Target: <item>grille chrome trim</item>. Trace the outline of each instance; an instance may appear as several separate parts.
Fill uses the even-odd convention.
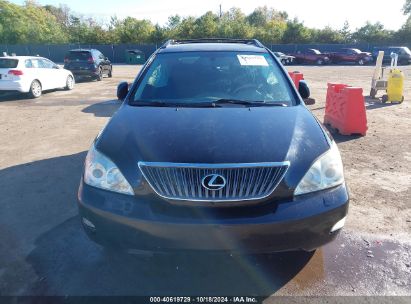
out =
[[[157,195],[163,198],[171,200],[207,202],[223,202],[246,201],[263,199],[271,195],[283,179],[290,165],[290,161],[279,162],[224,164],[203,164],[181,163],[155,162],[145,162],[141,161],[137,163],[145,179]],[[223,189],[215,191],[205,189],[201,184],[202,178],[209,174],[220,174],[226,178],[227,184]]]

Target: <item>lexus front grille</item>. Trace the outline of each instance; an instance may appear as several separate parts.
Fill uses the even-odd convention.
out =
[[[162,197],[173,200],[200,201],[210,201],[214,202],[233,201],[256,200],[268,197],[276,188],[283,178],[290,164],[287,160],[286,162],[264,163],[222,164],[199,164],[177,163],[139,162],[138,165],[145,179],[157,194]]]

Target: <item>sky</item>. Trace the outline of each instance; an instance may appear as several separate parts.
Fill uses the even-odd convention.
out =
[[[330,0],[273,0],[269,1],[259,0],[203,0],[199,1],[191,0],[120,0],[116,1],[110,0],[37,0],[36,2],[44,5],[49,4],[57,6],[61,3],[67,4],[74,12],[87,16],[92,16],[101,21],[109,20],[109,17],[115,15],[120,18],[129,16],[141,19],[149,19],[154,23],[165,24],[169,16],[177,14],[184,16],[200,16],[208,11],[218,12],[221,3],[223,11],[233,7],[240,7],[244,13],[249,14],[257,7],[265,5],[280,10],[286,11],[291,18],[298,17],[307,27],[322,28],[326,26],[330,26],[337,29],[342,28],[345,20],[349,22],[351,29],[355,29],[364,25],[366,21],[383,23],[387,29],[397,30],[405,23],[406,19],[401,10],[405,0],[380,1],[376,0],[346,0],[342,1]],[[23,4],[25,0],[10,0],[17,4]]]

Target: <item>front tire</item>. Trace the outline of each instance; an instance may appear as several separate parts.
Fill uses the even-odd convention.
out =
[[[31,98],[39,98],[42,94],[42,87],[39,81],[38,80],[34,80],[31,84],[29,94]]]
[[[321,59],[318,59],[316,63],[318,64],[316,65],[323,65],[324,63],[325,62]]]
[[[363,66],[365,63],[363,59],[359,59],[358,64],[361,66]]]
[[[112,68],[111,66],[108,74],[108,78],[112,78]]]
[[[69,75],[67,78],[66,82],[66,86],[65,89],[68,90],[72,90],[74,87],[75,80],[74,80],[73,76]]]

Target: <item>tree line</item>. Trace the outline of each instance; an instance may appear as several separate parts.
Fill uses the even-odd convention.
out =
[[[359,28],[352,30],[348,22],[343,25],[341,29],[334,29],[328,26],[321,29],[309,28],[296,18],[290,18],[286,12],[266,7],[258,7],[249,15],[244,14],[239,8],[232,8],[220,14],[209,11],[199,17],[182,17],[178,15],[170,16],[166,25],[153,24],[150,20],[127,17],[122,19],[112,16],[109,22],[98,22],[95,18],[83,16],[75,13],[66,5],[55,6],[51,5],[42,6],[31,0],[22,5],[17,5],[4,0],[0,0],[0,43],[7,44],[61,44],[65,43],[96,44],[134,43],[139,44],[160,43],[170,38],[185,39],[214,37],[227,38],[255,38],[267,44],[290,43],[376,43],[386,44],[411,42],[411,0],[407,0],[403,9],[403,13],[409,16],[407,21],[399,30],[395,31],[386,29],[383,24],[368,22]]]

